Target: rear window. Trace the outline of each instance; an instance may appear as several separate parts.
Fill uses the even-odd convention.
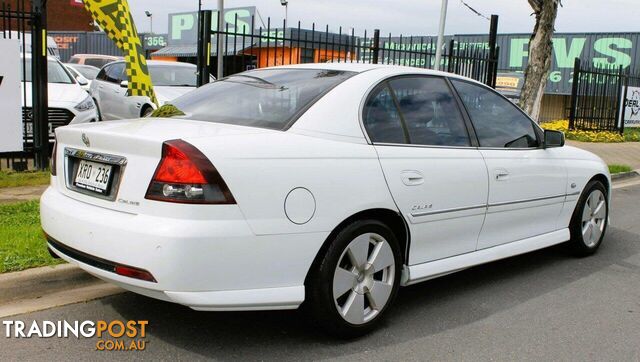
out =
[[[196,87],[197,83],[197,68],[194,66],[172,65],[166,64],[164,65],[149,65],[149,71],[154,86],[168,86],[191,87]]]
[[[284,130],[294,118],[330,90],[355,74],[351,72],[311,69],[266,69],[246,72],[227,77],[193,91],[171,102],[180,112],[179,118],[280,130]]]

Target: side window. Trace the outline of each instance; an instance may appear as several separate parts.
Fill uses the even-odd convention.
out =
[[[122,82],[125,66],[126,65],[122,62],[118,62],[120,63],[115,63],[110,66],[107,71],[106,75],[107,79],[105,79],[109,82],[118,83]]]
[[[399,107],[409,134],[411,144],[437,146],[470,146],[470,141],[463,116],[458,107],[451,90],[443,78],[422,76],[396,78],[390,81],[390,85],[398,101]]]
[[[106,74],[108,70],[110,67],[108,66],[103,68],[97,73],[96,79],[104,81],[108,80]]]
[[[497,94],[481,86],[468,82],[451,79],[472,120],[481,147],[508,148],[530,148],[539,146],[536,133],[531,120],[527,117],[514,105]]]
[[[369,98],[364,108],[363,121],[366,130],[372,142],[383,143],[396,143],[403,144],[407,142],[402,124],[401,119],[388,86],[385,84],[377,88]]]

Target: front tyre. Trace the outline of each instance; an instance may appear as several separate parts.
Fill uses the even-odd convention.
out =
[[[372,330],[377,326],[394,299],[399,287],[402,263],[400,248],[397,239],[389,227],[377,220],[361,220],[350,224],[337,234],[326,251],[323,258],[308,279],[307,292],[310,310],[315,320],[330,334],[343,338],[352,338],[364,335]]]
[[[607,191],[604,185],[599,181],[591,181],[586,187],[578,202],[578,204],[572,218],[570,226],[571,238],[569,245],[572,251],[576,254],[581,256],[585,256],[594,254],[600,246],[605,234],[608,222],[608,215],[609,209]]]

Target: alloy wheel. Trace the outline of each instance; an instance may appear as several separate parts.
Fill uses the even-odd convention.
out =
[[[375,318],[384,308],[388,303],[394,287],[395,265],[395,258],[391,247],[386,239],[376,233],[365,233],[352,240],[343,252],[336,267],[333,280],[333,296],[336,308],[346,322],[356,325],[360,325],[368,322]]]
[[[594,247],[599,241],[604,231],[607,214],[607,205],[605,196],[602,191],[596,189],[589,195],[584,206],[582,216],[581,222],[583,240],[586,246],[590,248]]]

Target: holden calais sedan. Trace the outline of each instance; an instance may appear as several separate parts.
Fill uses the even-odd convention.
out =
[[[388,310],[399,288],[480,264],[563,243],[582,256],[594,253],[602,242],[607,227],[611,184],[607,167],[596,155],[564,145],[563,133],[544,131],[508,100],[480,83],[447,73],[405,67],[356,64],[311,64],[254,70],[227,77],[174,100],[168,117],[71,126],[58,129],[52,181],[41,201],[42,224],[52,252],[99,277],[137,293],[205,311],[296,309],[304,302],[318,323],[335,335],[351,338],[372,330]]]

